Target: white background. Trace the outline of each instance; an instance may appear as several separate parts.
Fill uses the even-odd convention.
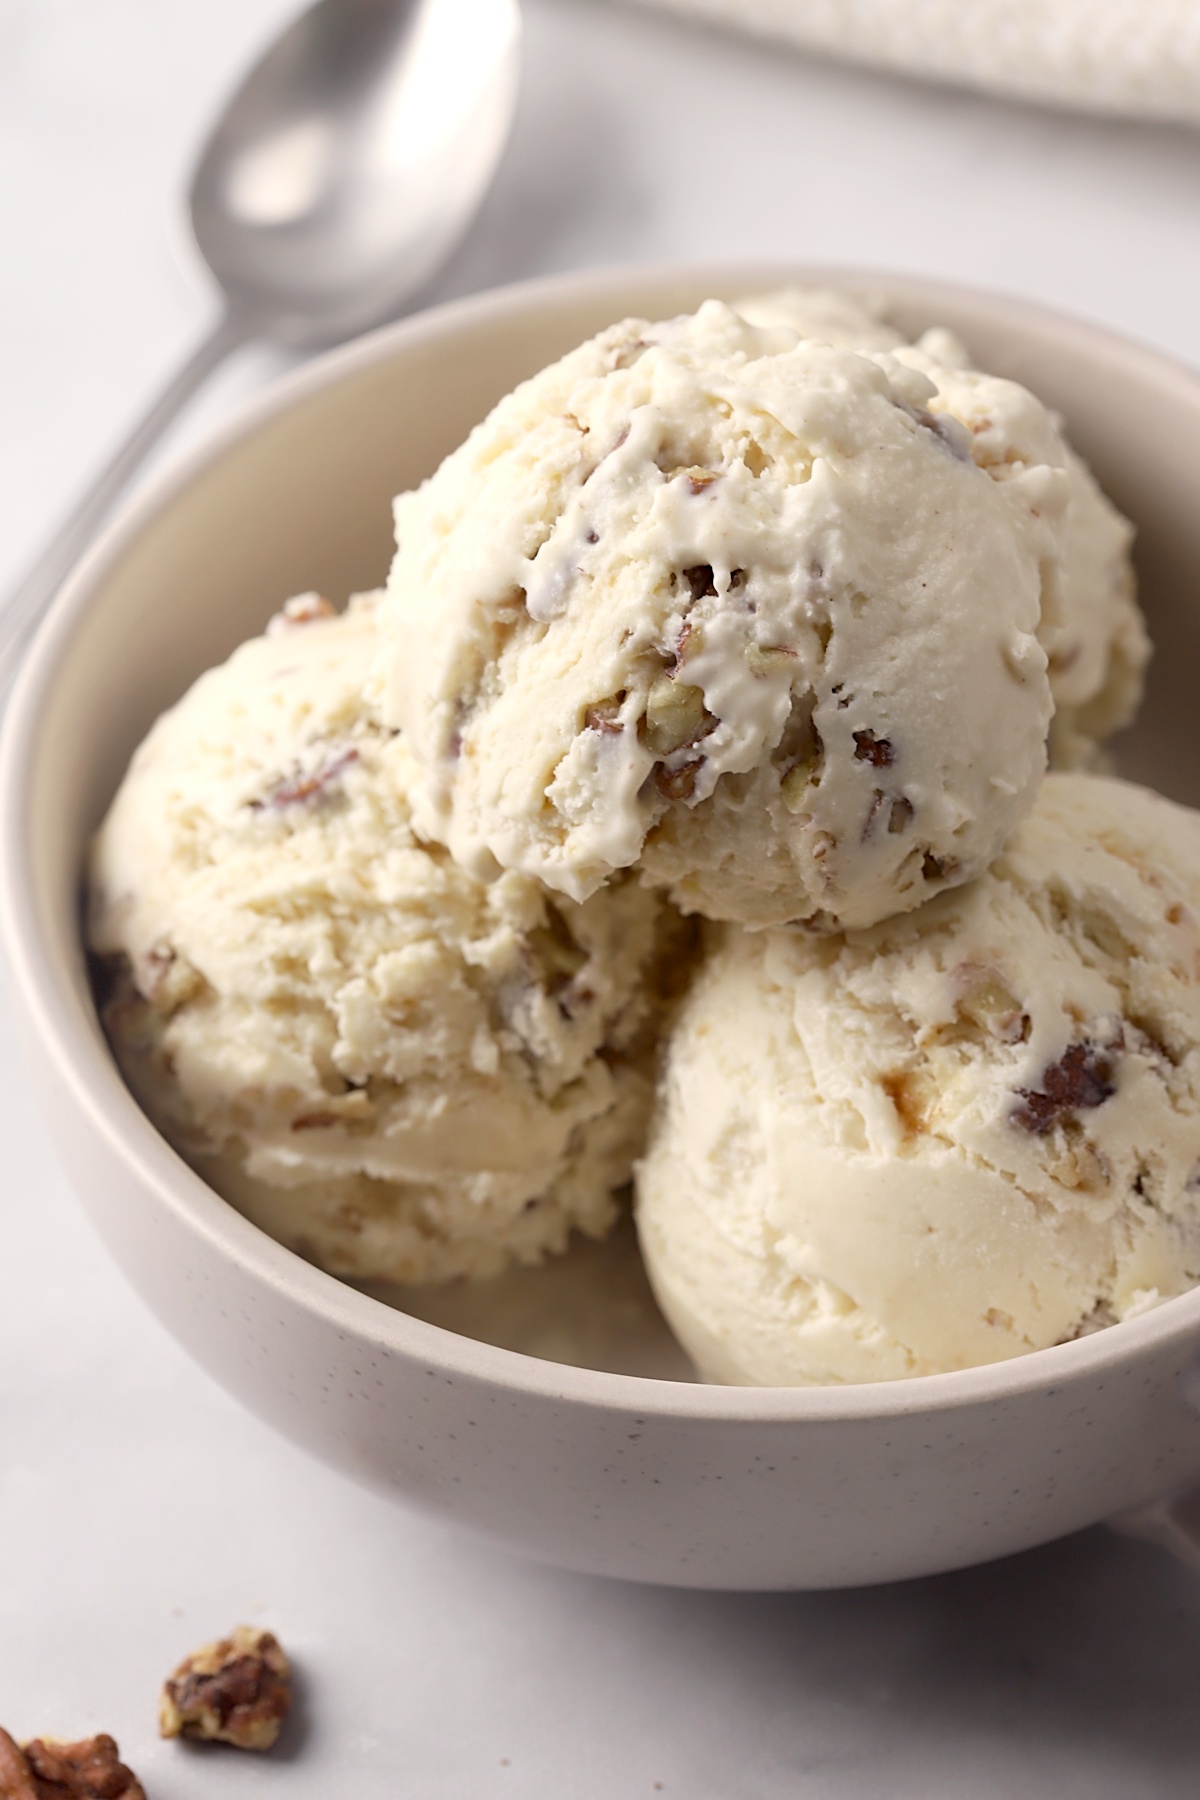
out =
[[[18,1735],[113,1730],[155,1800],[276,1793],[294,1799],[618,1800],[657,1792],[692,1799],[1171,1800],[1200,1791],[1200,1586],[1155,1552],[1098,1532],[982,1570],[889,1589],[838,1595],[734,1597],[638,1590],[528,1567],[364,1494],[272,1437],[187,1362],[110,1269],[63,1183],[33,1112],[6,1012],[0,1012],[0,1721]],[[595,0],[527,0],[527,66],[515,137],[482,217],[430,299],[558,268],[611,261],[757,255],[921,272],[1003,288],[1105,321],[1200,364],[1200,139],[1182,131],[1073,118],[837,68]],[[215,302],[179,220],[179,196],[203,122],[250,53],[292,9],[290,0],[0,0],[0,584],[16,577],[66,500],[208,322]],[[258,1761],[158,1744],[153,1719],[156,1684],[181,1653],[243,1617],[276,1625],[302,1667],[302,1706],[281,1755]],[[214,385],[176,441],[196,436],[285,363],[267,349],[245,357]]]

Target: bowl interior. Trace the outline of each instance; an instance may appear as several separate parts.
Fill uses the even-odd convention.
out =
[[[263,625],[285,596],[314,587],[336,599],[383,582],[391,553],[391,496],[421,480],[505,391],[589,334],[628,313],[655,317],[790,281],[839,285],[883,297],[895,322],[913,334],[932,324],[947,324],[965,339],[980,365],[1024,381],[1064,415],[1070,436],[1137,529],[1142,598],[1157,648],[1142,718],[1117,748],[1119,771],[1190,804],[1200,802],[1200,770],[1191,686],[1200,661],[1200,614],[1192,600],[1200,575],[1200,511],[1192,495],[1192,470],[1200,464],[1200,382],[1159,356],[1078,322],[1006,300],[902,279],[850,276],[777,266],[569,278],[456,305],[388,330],[321,360],[262,401],[108,536],[73,582],[46,630],[24,686],[27,710],[36,692],[38,748],[28,770],[31,878],[54,979],[103,1058],[79,944],[77,905],[82,852],[133,751],[156,715],[198,674]],[[546,1268],[420,1296],[368,1283],[375,1297],[462,1334],[552,1360],[626,1373],[687,1380],[688,1366],[657,1314],[627,1228],[605,1246],[586,1245]]]

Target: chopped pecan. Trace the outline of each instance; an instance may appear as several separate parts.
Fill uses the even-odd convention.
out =
[[[672,770],[661,764],[657,765],[654,772],[654,782],[660,794],[667,800],[689,800],[694,792],[697,777],[705,759],[701,757],[689,761]]]
[[[808,802],[809,790],[819,782],[823,770],[824,746],[813,720],[810,704],[795,700],[780,747],[786,758],[788,765],[781,777],[781,796],[789,812],[796,813],[803,810]]]
[[[653,341],[639,337],[634,339],[627,339],[615,346],[612,352],[612,370],[625,370],[634,365],[645,351],[652,346]]]
[[[1044,1135],[1075,1112],[1099,1107],[1116,1092],[1114,1059],[1110,1052],[1087,1041],[1071,1045],[1061,1058],[1043,1071],[1040,1088],[1018,1090],[1022,1103],[1011,1114],[1013,1121],[1031,1134]]]
[[[1030,1022],[1019,1001],[994,971],[965,965],[961,973],[964,987],[955,1009],[961,1017],[979,1030],[1008,1043],[1020,1042],[1029,1030]]]
[[[584,728],[605,735],[619,735],[623,729],[619,714],[626,697],[624,690],[589,707],[584,715]]]
[[[701,624],[697,624],[690,617],[683,620],[672,646],[663,648],[661,654],[672,657],[671,663],[665,672],[672,681],[678,677],[686,661],[699,654],[704,648],[705,627]]]
[[[72,1743],[50,1739],[35,1739],[19,1748],[9,1734],[0,1729],[0,1800],[145,1800],[145,1792],[133,1772],[119,1760],[118,1745],[107,1733]]]
[[[329,1096],[324,1103],[294,1117],[289,1128],[294,1132],[341,1127],[347,1129],[369,1129],[374,1122],[375,1106],[366,1088],[349,1088],[343,1093]]]
[[[306,592],[289,598],[268,622],[265,635],[274,636],[317,621],[336,617],[336,610],[329,600],[317,592]]]
[[[888,804],[887,797],[881,789],[875,788],[861,835],[861,841],[865,843],[871,835],[878,817],[884,806]]]
[[[915,1139],[925,1132],[935,1099],[927,1072],[919,1069],[896,1069],[885,1073],[880,1079],[882,1088],[892,1102],[905,1139]]]
[[[814,757],[797,761],[782,778],[780,786],[781,796],[788,811],[793,814],[803,809],[810,788],[815,785],[819,771],[818,760]]]
[[[697,742],[715,728],[718,720],[706,709],[703,689],[677,681],[670,675],[665,673],[653,683],[648,693],[641,735],[646,746],[659,758]]]
[[[697,496],[713,485],[719,478],[719,473],[698,468],[694,468],[686,472],[686,483],[692,495]]]
[[[0,1728],[0,1800],[39,1800],[27,1759],[9,1733]]]
[[[354,746],[346,745],[332,750],[311,772],[299,772],[286,778],[267,793],[264,798],[251,801],[252,810],[281,809],[306,803],[321,796],[344,771],[359,759],[359,752]]]
[[[709,596],[715,596],[716,592],[713,568],[709,565],[695,565],[682,571],[683,576],[689,587],[694,601]]]
[[[871,730],[865,729],[853,732],[855,747],[855,759],[868,762],[873,768],[889,768],[895,761],[895,754],[891,741],[884,737],[879,737]]]
[[[606,459],[623,447],[629,436],[630,427],[626,425],[620,432],[612,444],[597,459],[592,467],[583,479],[582,485],[586,485],[593,477],[598,469]]]
[[[290,1667],[286,1656],[272,1633],[240,1625],[226,1638],[207,1645],[185,1659],[164,1685],[160,1701],[160,1735],[227,1743],[246,1750],[267,1750],[275,1744],[291,1702]]]
[[[790,670],[797,658],[797,651],[785,646],[763,646],[756,644],[750,644],[745,651],[745,660],[751,674],[757,677],[771,674],[783,670]]]
[[[205,983],[203,976],[169,944],[158,942],[147,954],[143,976],[144,995],[158,1013],[166,1017],[172,1015],[204,989]]]
[[[969,464],[972,460],[968,436],[961,423],[952,416],[932,413],[922,410],[918,420],[922,427],[933,434],[958,461]]]

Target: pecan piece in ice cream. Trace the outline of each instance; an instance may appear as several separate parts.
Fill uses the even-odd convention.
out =
[[[159,1712],[160,1732],[163,1737],[183,1736],[197,1741],[219,1741],[246,1750],[269,1750],[276,1742],[291,1702],[290,1669],[286,1655],[272,1633],[240,1625],[228,1637],[206,1645],[184,1660],[163,1686]]]
[[[1049,681],[1055,704],[1049,745],[1051,766],[1060,769],[1095,766],[1110,735],[1130,723],[1140,703],[1150,643],[1136,597],[1136,579],[1131,557],[1133,527],[1113,506],[1082,459],[1064,442],[1068,491],[1064,561],[1057,622],[1044,635],[1049,653]],[[803,336],[870,354],[889,353],[918,370],[937,366],[938,398],[912,414],[920,426],[938,433],[957,457],[965,452],[960,423],[968,429],[972,459],[998,473],[1007,460],[1019,389],[983,387],[971,371],[969,351],[947,329],[933,328],[913,346],[867,302],[825,290],[791,289],[738,302],[736,310],[758,327],[790,326]]]
[[[1048,774],[1033,809],[984,876],[913,913],[841,935],[789,930],[716,934],[672,1028],[654,1124],[637,1172],[637,1224],[648,1273],[665,1316],[708,1380],[781,1387],[885,1380],[955,1371],[1067,1342],[1200,1286],[1200,814],[1140,788],[1091,774]]]
[[[1085,1042],[1073,1045],[1056,1061],[1044,1070],[1039,1088],[1018,1090],[1023,1104],[1013,1112],[1014,1121],[1033,1134],[1044,1135],[1079,1111],[1099,1107],[1115,1093],[1112,1057],[1092,1044]]]
[[[335,617],[336,610],[327,598],[315,592],[306,592],[295,596],[285,602],[282,608],[269,620],[266,630],[268,635],[276,635],[299,628],[317,621]]]
[[[8,1733],[0,1729],[0,1800],[145,1800],[145,1791],[131,1770],[120,1761],[117,1742],[106,1733],[72,1743],[51,1739],[35,1739],[20,1748]]]
[[[649,1118],[657,1031],[654,965],[669,955],[676,926],[669,907],[634,880],[615,881],[584,905],[550,900],[527,876],[480,880],[418,837],[406,797],[410,766],[405,739],[384,728],[366,691],[378,648],[375,603],[362,595],[341,614],[245,643],[159,719],[132,763],[92,849],[88,927],[104,1021],[123,1072],[150,1117],[199,1173],[262,1228],[335,1274],[415,1284],[490,1275],[562,1250],[574,1229],[598,1239],[613,1223]],[[588,736],[619,753],[638,725],[619,684],[603,690]]]
[[[626,867],[688,911],[746,926],[867,927],[983,872],[1031,805],[1043,772],[1052,703],[1046,656],[1056,625],[1068,492],[1066,453],[1051,416],[1026,390],[987,375],[838,348],[777,325],[760,331],[712,300],[688,316],[612,326],[512,392],[422,486],[396,500],[397,548],[381,613],[384,645],[373,677],[385,724],[404,731],[413,769],[408,793],[418,834],[481,875],[516,870],[581,903]],[[993,413],[985,465],[943,386]],[[793,721],[802,719],[825,747],[818,779],[796,774]],[[897,805],[894,830],[862,831],[877,788]],[[609,729],[603,709],[619,693],[621,731]],[[646,346],[632,365],[619,348],[635,334]]]

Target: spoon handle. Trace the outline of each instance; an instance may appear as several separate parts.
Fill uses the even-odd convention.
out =
[[[254,333],[252,324],[227,311],[190,355],[77,502],[44,551],[9,595],[0,614],[0,696],[6,694],[30,638],[51,601],[142,463],[198,387],[236,349]]]

